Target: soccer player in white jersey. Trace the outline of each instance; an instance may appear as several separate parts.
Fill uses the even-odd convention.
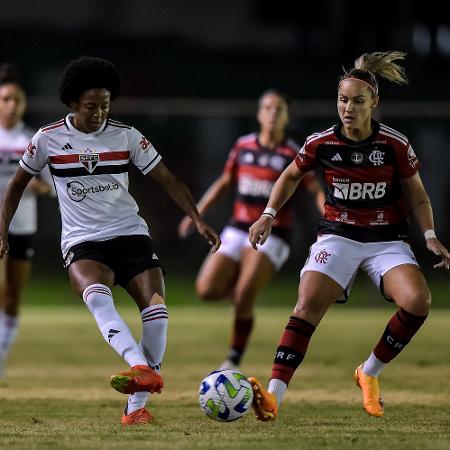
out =
[[[44,194],[50,192],[50,186],[42,180],[35,177],[28,187],[23,196],[14,218],[11,223],[8,232],[8,238],[10,246],[9,256],[0,262],[0,378],[4,376],[6,359],[18,333],[20,300],[29,277],[34,250],[32,241],[37,228],[37,209],[36,194]],[[14,175],[23,154],[33,133],[22,121],[26,106],[26,97],[19,78],[17,68],[11,64],[5,63],[0,66],[0,195],[2,195],[10,178]]]
[[[138,214],[138,206],[128,191],[128,168],[131,163],[161,185],[178,205],[191,217],[199,234],[211,244],[214,253],[220,245],[219,236],[200,217],[188,188],[167,169],[158,153],[147,138],[132,127],[108,118],[110,103],[119,94],[120,82],[113,63],[102,59],[85,57],[72,61],[66,68],[59,87],[60,100],[73,111],[64,118],[40,129],[32,139],[16,173],[8,186],[0,220],[0,258],[8,251],[6,231],[23,192],[29,181],[48,164],[55,183],[61,213],[62,225],[61,247],[72,287],[83,299],[95,319],[104,338],[132,369],[112,376],[111,385],[118,391],[130,395],[121,420],[124,425],[147,423],[154,418],[145,407],[150,392],[161,392],[164,383],[159,371],[165,349],[168,318],[165,300],[163,273],[146,223]],[[143,329],[141,341],[137,343],[115,308],[110,287],[116,284],[125,288],[140,309]]]

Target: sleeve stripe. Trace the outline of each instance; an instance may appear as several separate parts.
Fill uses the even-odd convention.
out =
[[[143,172],[145,172],[148,168],[152,166],[152,165],[158,158],[161,159],[161,157],[157,152],[157,154],[149,164],[142,169],[140,170]]]
[[[23,169],[35,175],[40,173],[41,172],[34,169],[28,165],[21,159],[19,162]]]

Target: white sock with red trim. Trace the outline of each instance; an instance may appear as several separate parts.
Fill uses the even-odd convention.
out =
[[[139,346],[142,350],[147,360],[148,365],[158,372],[159,372],[166,346],[166,341],[168,321],[168,314],[166,304],[156,304],[148,307],[141,311],[141,315],[143,324],[143,334]],[[149,392],[138,392],[128,397],[127,415],[145,406],[149,396]]]
[[[114,305],[111,290],[106,286],[102,284],[92,284],[85,289],[83,293],[83,298],[89,310],[93,315],[102,334],[107,343],[126,361],[129,366],[142,365],[147,365],[146,359],[128,327],[118,313]]]

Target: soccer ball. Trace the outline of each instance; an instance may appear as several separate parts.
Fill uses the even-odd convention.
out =
[[[244,416],[251,406],[253,398],[253,390],[251,385],[246,376],[235,370],[219,370],[211,373],[202,380],[199,390],[199,402],[201,410],[208,416],[216,420],[221,421],[228,422],[236,420]]]

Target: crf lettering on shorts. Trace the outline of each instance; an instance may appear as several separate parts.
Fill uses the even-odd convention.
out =
[[[251,177],[242,176],[239,180],[238,189],[239,194],[244,195],[257,196],[267,198],[269,198],[272,189],[274,184],[272,181],[255,179]]]
[[[377,183],[332,183],[334,187],[334,197],[337,198],[346,200],[373,199],[378,199],[384,197],[386,193],[387,182],[379,182]]]

